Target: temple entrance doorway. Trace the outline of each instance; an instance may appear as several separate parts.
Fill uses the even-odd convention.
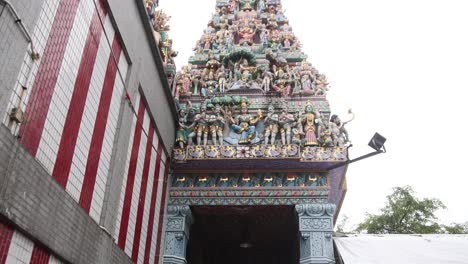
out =
[[[187,249],[187,260],[188,264],[299,264],[299,236],[297,215],[293,206],[193,206],[192,210],[194,222],[191,228],[189,241]]]

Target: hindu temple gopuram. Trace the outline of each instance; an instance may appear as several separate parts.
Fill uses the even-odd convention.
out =
[[[331,110],[326,97],[329,88],[326,76],[314,68],[302,51],[299,39],[293,32],[279,0],[218,0],[214,14],[196,45],[187,65],[176,76],[173,87],[173,94],[178,110],[178,127],[173,154],[173,172],[169,196],[164,263],[279,263],[335,263],[332,237],[334,224],[346,191],[346,166],[335,166],[348,160],[349,137],[342,121]]]
[[[326,76],[311,65],[278,0],[218,0],[213,8],[215,12],[196,44],[188,63],[177,70],[173,60],[179,53],[172,48],[178,40],[170,34],[170,17],[162,11],[165,1],[151,0],[0,0],[0,263],[49,264],[69,263],[156,264],[282,264],[339,263],[334,247],[333,228],[346,192],[346,174],[350,141],[345,126],[353,117],[352,111],[341,119],[330,108],[326,95],[330,88]]]

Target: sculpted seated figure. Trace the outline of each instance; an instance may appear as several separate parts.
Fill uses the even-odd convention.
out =
[[[283,78],[276,81],[275,85],[272,86],[272,90],[279,92],[283,97],[288,97],[291,91],[291,87],[290,83],[291,81],[288,74],[285,74]]]
[[[247,45],[251,45],[254,43],[254,39],[256,32],[256,30],[249,27],[249,26],[245,26],[238,32],[239,38],[239,44],[240,46]]]
[[[239,138],[238,144],[250,144],[256,137],[256,125],[258,121],[261,116],[261,112],[256,116],[249,114],[248,115],[247,104],[242,102],[241,107],[241,114],[238,115],[234,121],[235,123],[230,126],[236,133],[240,135],[240,140]]]

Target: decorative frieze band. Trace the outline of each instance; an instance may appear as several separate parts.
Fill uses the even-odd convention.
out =
[[[218,146],[214,145],[204,146],[200,146],[190,145],[185,148],[175,148],[173,154],[175,162],[183,162],[193,160],[233,159],[297,159],[304,162],[320,162],[347,161],[347,148],[337,147],[313,147],[309,146],[303,147],[293,144],[289,145],[236,145]]]

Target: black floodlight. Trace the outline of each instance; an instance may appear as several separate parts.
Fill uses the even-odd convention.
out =
[[[384,143],[386,142],[386,138],[379,134],[380,133],[375,133],[371,140],[370,141],[368,145],[372,148],[377,151],[380,151],[385,152],[385,150]]]

